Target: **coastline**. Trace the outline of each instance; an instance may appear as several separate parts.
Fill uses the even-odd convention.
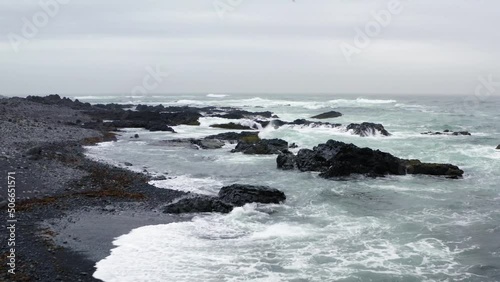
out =
[[[114,140],[114,134],[106,128],[92,129],[82,127],[83,122],[90,123],[93,118],[80,110],[60,105],[47,105],[29,101],[23,98],[2,98],[0,102],[0,121],[3,133],[0,145],[3,149],[0,156],[1,183],[6,183],[7,172],[16,172],[16,275],[8,274],[6,264],[2,263],[0,279],[10,281],[101,281],[92,277],[95,263],[109,254],[114,238],[141,226],[153,224],[163,224],[188,219],[184,217],[167,215],[160,212],[155,208],[187,193],[165,189],[159,189],[147,184],[148,175],[134,172],[94,161],[85,157],[83,146]],[[2,212],[0,218],[2,222],[2,240],[7,240],[8,236],[6,226],[8,212]],[[7,190],[2,188],[2,199],[6,199]],[[2,256],[5,262],[7,250],[2,248]],[[8,208],[2,203],[2,209]]]

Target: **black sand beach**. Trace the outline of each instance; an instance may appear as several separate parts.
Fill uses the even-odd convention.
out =
[[[114,238],[140,226],[165,223],[182,220],[182,217],[173,216],[158,212],[158,207],[186,193],[165,189],[157,189],[147,184],[148,176],[98,163],[84,158],[82,145],[91,145],[101,141],[113,140],[114,136],[105,129],[95,129],[83,128],[82,124],[90,122],[93,118],[79,110],[61,105],[50,105],[29,101],[23,98],[2,98],[0,102],[0,126],[2,134],[0,141],[0,158],[1,184],[7,183],[7,172],[15,172],[16,186],[15,276],[7,272],[6,258],[9,253],[6,248],[2,248],[1,281],[97,281],[92,277],[95,263],[109,254]],[[7,212],[1,212],[1,240],[6,243],[9,235],[6,228]],[[7,210],[7,189],[1,189],[1,208]]]

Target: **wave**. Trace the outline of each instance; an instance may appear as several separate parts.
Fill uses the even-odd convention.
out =
[[[260,211],[257,205],[247,205],[236,209],[227,215],[212,214],[196,216],[192,221],[142,227],[118,238],[113,242],[117,247],[111,251],[111,255],[97,263],[94,277],[108,282],[119,281],[142,281],[146,276],[154,281],[221,281],[239,281],[244,277],[251,281],[283,281],[300,280],[323,281],[350,277],[364,271],[381,274],[414,276],[423,279],[438,273],[463,279],[470,276],[457,267],[456,256],[470,249],[462,248],[450,248],[449,242],[434,238],[416,238],[410,241],[403,239],[389,241],[383,236],[392,230],[385,221],[369,217],[355,218],[343,215],[332,215],[329,224],[315,225],[298,221],[281,222],[273,220],[273,215]],[[157,258],[153,265],[151,257]],[[411,261],[421,261],[416,265]],[[143,270],[148,269],[147,275]]]
[[[221,98],[229,96],[228,94],[207,94],[207,97],[217,98]]]

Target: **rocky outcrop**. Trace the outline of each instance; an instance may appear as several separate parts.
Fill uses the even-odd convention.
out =
[[[421,174],[434,175],[442,175],[451,178],[457,178],[463,176],[463,171],[456,166],[449,164],[422,163],[418,160],[409,160],[397,158],[391,154],[368,148],[360,148],[354,145],[332,140],[328,140],[325,144],[320,144],[312,149],[300,149],[296,156],[292,152],[285,151],[280,154],[277,159],[277,164],[278,168],[288,170],[297,168],[301,171],[315,171],[320,172],[320,176],[326,178],[332,178],[344,176],[348,176],[352,174],[360,174],[375,177],[389,175]]]
[[[269,118],[273,117],[273,113],[268,111],[258,112],[248,112],[250,111],[232,109],[227,111],[222,114],[212,115],[213,117],[217,117],[231,119],[245,119],[243,118],[252,119],[261,117],[265,118]]]
[[[303,119],[297,119],[292,122],[286,123],[287,124],[293,125],[297,125],[313,127],[321,127],[319,126],[326,127],[331,127],[331,128],[343,126],[341,124],[337,124],[326,122],[321,122],[311,121]]]
[[[228,213],[232,211],[233,207],[231,204],[226,203],[219,199],[215,197],[205,196],[199,196],[183,198],[175,202],[168,205],[164,209],[164,213],[180,214],[181,213],[196,213],[209,212]]]
[[[462,136],[471,136],[471,133],[467,131],[461,131],[453,132],[449,130],[445,130],[442,132],[434,132],[430,131],[421,133],[421,134],[428,135],[445,135]]]
[[[316,115],[310,118],[321,119],[335,118],[343,115],[339,112],[334,111],[331,111]]]
[[[186,213],[195,213],[210,212],[227,213],[231,212],[234,207],[238,207],[250,203],[277,204],[282,203],[286,200],[286,196],[282,191],[265,186],[259,186],[236,184],[233,185],[222,187],[217,197],[198,195],[182,198],[165,206],[164,213],[171,213],[175,214]]]
[[[500,145],[499,145],[495,148],[498,150],[500,150]]]
[[[234,132],[230,132],[222,133],[215,135],[211,135],[204,138],[207,139],[214,139],[227,141],[231,143],[236,143],[241,141],[249,143],[255,143],[261,140],[258,135],[258,132],[252,132],[245,131],[238,133]]]
[[[285,194],[281,191],[277,189],[272,188],[265,186],[258,186],[235,184],[230,186],[226,186],[221,189],[218,194],[219,199],[227,203],[229,203],[235,206],[242,206],[248,203],[263,203],[267,204],[271,203],[278,204],[284,202],[286,198]]]
[[[210,125],[210,127],[215,128],[229,129],[238,130],[254,130],[254,128],[247,126],[230,122],[232,123],[222,124],[216,124]]]
[[[288,142],[281,139],[263,139],[257,142],[250,142],[242,141],[238,142],[237,146],[230,152],[241,152],[245,154],[278,154],[283,151],[288,149]]]
[[[371,136],[379,134],[386,136],[390,136],[391,134],[386,130],[382,124],[377,124],[368,122],[364,122],[360,124],[358,124],[354,123],[350,124],[345,128],[348,130],[352,130],[353,133],[362,137]]]
[[[53,94],[44,97],[36,96],[28,96],[25,98],[29,101],[45,104],[52,105],[56,105],[69,107],[73,109],[81,110],[90,109],[92,108],[91,104],[87,103],[83,103],[76,99],[73,102],[71,99],[67,98],[66,97],[62,98],[57,94]]]

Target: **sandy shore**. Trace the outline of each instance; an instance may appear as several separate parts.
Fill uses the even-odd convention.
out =
[[[80,124],[93,121],[91,117],[78,110],[58,105],[47,105],[16,98],[0,99],[0,126],[2,134],[0,141],[0,183],[7,183],[7,172],[15,172],[16,180],[16,275],[8,274],[6,264],[2,262],[0,281],[98,281],[92,277],[95,263],[108,255],[114,238],[141,226],[153,224],[164,224],[189,218],[168,215],[160,212],[160,207],[185,193],[166,189],[158,189],[147,184],[148,176],[85,159],[83,145],[90,145],[103,141],[113,140],[114,136],[103,130],[83,128]],[[0,213],[1,237],[4,246],[8,239],[6,203],[7,189],[1,189],[0,207],[5,211]],[[8,253],[8,249],[4,247],[1,252],[4,262]]]

